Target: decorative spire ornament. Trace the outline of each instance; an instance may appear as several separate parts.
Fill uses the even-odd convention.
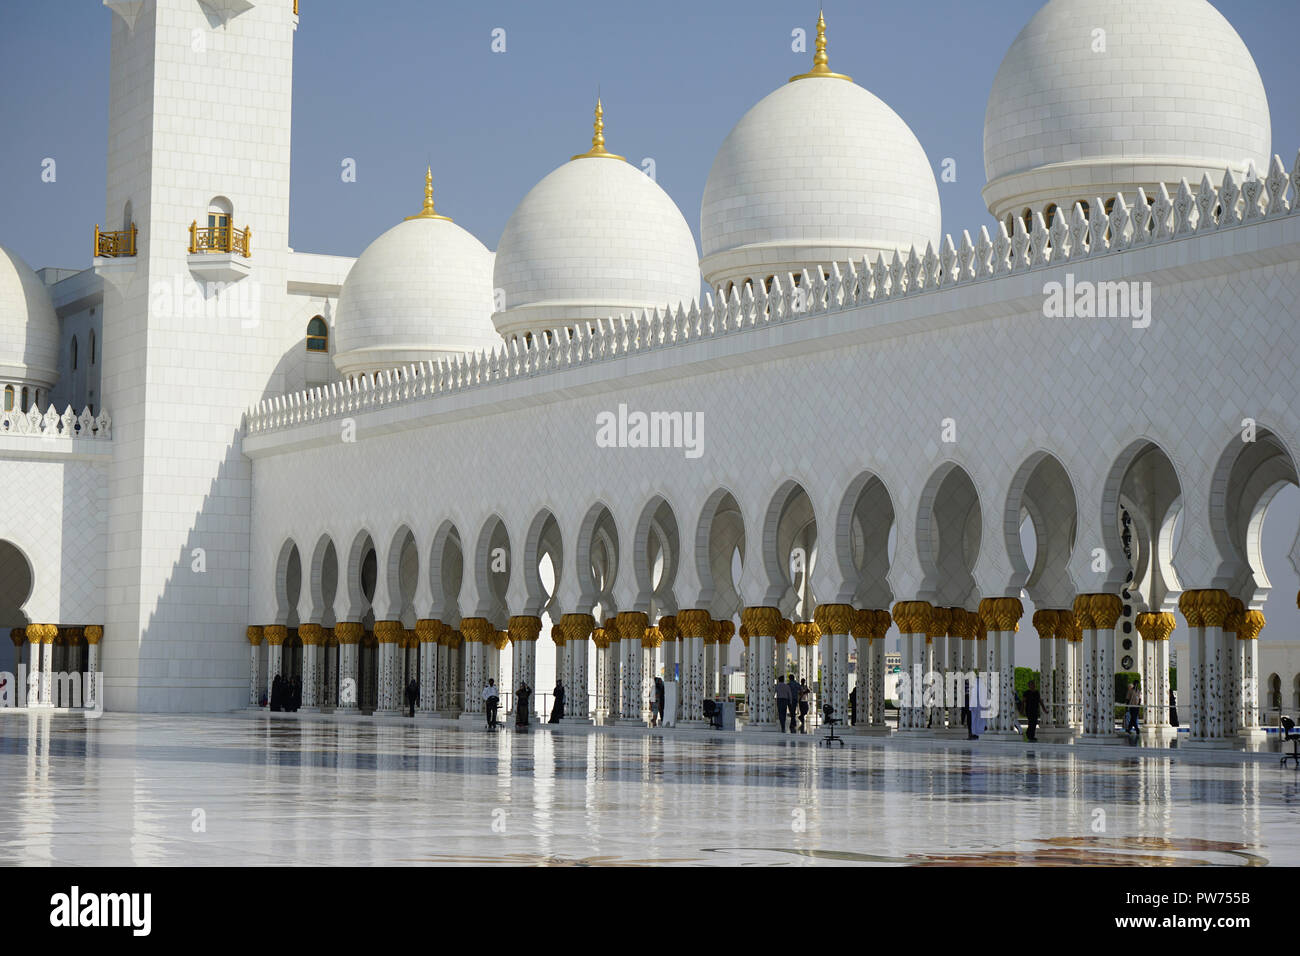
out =
[[[433,219],[451,221],[450,218],[436,213],[434,205],[431,166],[426,169],[423,209],[419,213],[406,217],[404,221],[415,219]]]
[[[791,77],[790,82],[806,78],[813,78],[817,77],[841,79],[851,81],[849,76],[832,72],[829,67],[828,62],[825,19],[823,12],[819,10],[819,16],[817,24],[816,53],[815,52],[813,69],[809,72]]]
[[[604,136],[603,105],[598,95],[595,111],[595,116],[591,149],[588,152],[571,157],[572,160],[583,158],[608,158],[623,161],[624,157],[610,153],[605,149]]]

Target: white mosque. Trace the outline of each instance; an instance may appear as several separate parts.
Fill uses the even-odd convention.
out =
[[[1177,656],[1179,718],[1193,744],[1229,747],[1258,738],[1274,683],[1288,707],[1300,660],[1292,644],[1259,641],[1270,591],[1259,544],[1269,501],[1297,478],[1300,422],[1300,169],[1271,154],[1269,103],[1250,51],[1207,0],[1049,0],[1010,45],[989,97],[985,124],[988,224],[945,236],[933,164],[902,117],[829,64],[824,22],[808,73],[778,78],[724,140],[705,187],[697,248],[684,214],[653,180],[606,148],[600,104],[590,149],[566,157],[520,201],[494,251],[434,208],[433,188],[356,260],[289,249],[289,155],[295,0],[104,0],[113,21],[108,182],[89,269],[32,271],[11,247],[0,248],[0,477],[0,608],[17,664],[43,675],[28,706],[69,705],[60,672],[103,673],[85,692],[111,711],[226,711],[258,705],[277,673],[301,678],[303,712],[396,713],[409,678],[420,679],[419,718],[481,719],[486,678],[537,684],[537,642],[545,629],[569,692],[568,721],[644,723],[654,674],[674,681],[677,722],[695,725],[732,670],[745,672],[744,729],[773,728],[772,681],[791,655],[841,715],[855,686],[859,733],[961,734],[956,709],[915,700],[885,725],[885,635],[898,635],[905,675],[988,671],[1006,701],[1016,663],[1041,670],[1049,734],[1080,742],[1115,738],[1116,673],[1143,675],[1146,735],[1169,737],[1170,636],[1181,613],[1190,640]],[[1015,632],[1033,624],[1039,658],[1014,661]],[[203,66],[189,54],[196,30],[208,37]],[[993,718],[992,734],[1012,732],[1010,707]]]

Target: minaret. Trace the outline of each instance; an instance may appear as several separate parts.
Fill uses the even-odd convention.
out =
[[[105,266],[102,405],[113,417],[113,457],[109,477],[107,566],[103,583],[105,626],[101,649],[108,709],[158,711],[231,709],[247,702],[251,466],[239,448],[242,412],[279,387],[279,363],[304,330],[288,328],[284,307],[287,263],[294,0],[109,0],[112,35],[106,222],[130,219],[138,227],[137,256]]]

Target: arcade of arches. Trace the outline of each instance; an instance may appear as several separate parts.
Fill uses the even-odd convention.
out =
[[[1068,470],[1046,452],[1026,461],[1006,495],[1003,535],[983,526],[979,491],[960,465],[945,463],[930,478],[912,529],[902,522],[881,479],[866,473],[847,488],[833,528],[820,535],[811,499],[798,482],[784,482],[753,525],[761,553],[746,552],[747,520],[732,494],[719,488],[701,505],[693,535],[662,495],[646,503],[635,528],[619,529],[605,505],[593,505],[569,542],[549,510],[515,530],[493,515],[470,540],[447,521],[427,539],[403,525],[383,551],[368,530],[347,544],[318,531],[310,553],[285,540],[276,566],[279,621],[250,627],[250,706],[262,702],[276,673],[301,679],[303,709],[400,713],[408,681],[418,681],[421,714],[482,720],[481,689],[489,678],[500,684],[508,648],[512,683],[536,687],[537,643],[548,619],[569,721],[641,724],[651,716],[656,675],[678,679],[674,724],[703,724],[705,700],[729,695],[731,673],[744,670],[744,728],[774,730],[778,714],[771,690],[778,675],[797,670],[815,688],[814,708],[829,705],[840,720],[853,712],[856,733],[966,734],[952,690],[976,672],[997,701],[1015,700],[1015,639],[1030,601],[1039,650],[1037,669],[1044,709],[1040,732],[1050,739],[1114,738],[1124,702],[1116,674],[1139,674],[1143,735],[1157,742],[1173,738],[1170,638],[1180,612],[1189,631],[1189,655],[1178,691],[1181,720],[1193,741],[1219,746],[1261,734],[1259,639],[1269,587],[1258,545],[1265,511],[1278,489],[1298,482],[1290,455],[1276,438],[1263,431],[1256,442],[1224,451],[1209,509],[1221,565],[1204,587],[1185,587],[1175,567],[1184,492],[1171,459],[1155,444],[1138,440],[1114,463],[1100,528],[1109,563],[1100,589],[1078,594],[1069,569],[1081,521]],[[887,578],[899,536],[911,534],[925,576],[917,593],[897,600]],[[886,724],[885,634],[897,626],[902,674],[912,687],[936,690],[900,699],[897,720]],[[1003,594],[980,594],[973,574],[980,548],[1005,546],[1014,575]],[[699,571],[700,606],[679,608],[674,575],[688,561]],[[762,603],[743,607],[739,578],[747,559],[756,561]],[[839,593],[816,594],[818,553],[839,569]],[[1018,736],[1013,705],[991,713],[986,734]],[[582,594],[573,609],[560,609],[558,578],[574,572]],[[528,594],[517,608],[508,607],[507,582],[518,560]],[[633,607],[614,606],[620,573],[636,578]],[[459,608],[463,583],[472,575],[478,600],[469,614]],[[733,635],[744,645],[738,667],[731,652]],[[630,559],[619,533],[631,535]]]

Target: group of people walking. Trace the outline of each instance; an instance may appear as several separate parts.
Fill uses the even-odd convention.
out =
[[[297,712],[301,706],[302,690],[301,678],[287,678],[277,674],[273,680],[269,703],[271,711],[284,712]]]
[[[807,717],[810,707],[812,693],[806,679],[797,683],[794,674],[789,674],[788,678],[783,676],[778,678],[775,691],[777,710],[781,732],[786,732],[788,718],[790,733],[807,733]]]

